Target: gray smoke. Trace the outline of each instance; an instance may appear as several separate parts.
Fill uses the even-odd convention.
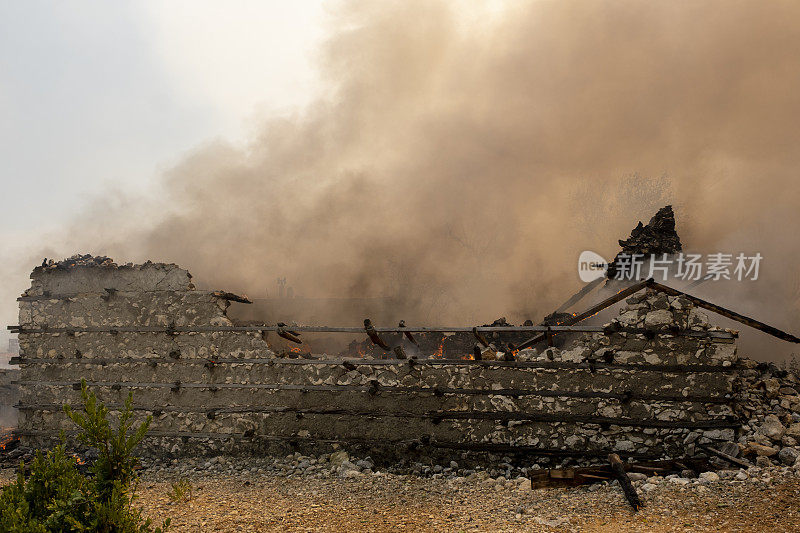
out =
[[[795,2],[716,1],[696,2],[511,2],[504,12],[479,20],[464,18],[461,3],[404,0],[381,2],[347,2],[339,5],[320,62],[327,85],[326,96],[308,107],[301,116],[268,120],[245,148],[218,144],[203,146],[164,176],[161,199],[101,203],[72,225],[70,235],[36,257],[90,251],[123,261],[148,259],[177,262],[211,286],[262,296],[277,276],[286,276],[297,293],[307,296],[374,296],[402,294],[414,311],[407,322],[482,323],[504,314],[511,321],[542,318],[580,286],[575,266],[579,252],[589,248],[611,258],[619,250],[616,241],[666,203],[675,205],[678,230],[687,251],[762,252],[761,280],[718,293],[708,283],[699,294],[798,332],[798,259],[800,128],[799,4]],[[341,317],[352,325],[364,317]]]

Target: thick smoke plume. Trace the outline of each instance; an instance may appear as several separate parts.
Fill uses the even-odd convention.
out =
[[[401,296],[415,316],[404,316],[409,323],[484,323],[504,314],[510,321],[539,320],[580,286],[575,265],[580,251],[589,248],[611,258],[619,250],[616,241],[668,202],[675,206],[678,229],[687,252],[761,252],[764,257],[760,282],[739,284],[716,295],[712,283],[699,287],[697,293],[798,332],[800,189],[796,181],[800,167],[800,60],[800,5],[795,2],[509,2],[506,7],[466,13],[472,3],[403,0],[392,2],[346,2],[332,15],[331,36],[320,55],[327,93],[297,117],[270,119],[244,149],[218,143],[200,148],[163,178],[163,197],[150,203],[124,202],[87,213],[50,255],[92,250],[123,261],[150,259],[180,263],[209,285],[262,297],[282,275],[300,296]],[[342,317],[341,321],[357,325],[359,317]]]

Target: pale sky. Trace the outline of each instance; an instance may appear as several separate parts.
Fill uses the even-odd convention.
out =
[[[87,199],[110,188],[143,193],[157,181],[158,174],[179,161],[186,152],[212,139],[242,142],[261,116],[297,111],[316,94],[315,55],[323,38],[326,9],[322,2],[297,0],[177,1],[4,1],[0,2],[0,175],[4,201],[0,216],[0,235],[7,251],[80,211]]]

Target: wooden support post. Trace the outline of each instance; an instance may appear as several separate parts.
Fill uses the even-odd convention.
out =
[[[637,511],[642,507],[642,504],[635,489],[632,484],[624,468],[624,466],[619,456],[615,453],[610,453],[608,459],[612,470],[621,487],[626,498],[634,510]]]
[[[387,351],[392,351],[390,346],[384,341],[380,337],[372,324],[370,319],[366,318],[368,319],[364,319],[364,328],[368,336],[373,343],[378,346]]]
[[[473,359],[477,361],[482,359],[482,355],[480,346],[476,345],[475,345],[473,349]]]
[[[477,329],[476,327],[473,327],[472,330],[473,335],[484,348],[488,348],[490,343],[489,342]]]
[[[406,338],[413,344],[418,347],[419,345],[415,338],[414,338],[410,332],[405,331],[403,332]],[[399,325],[398,323],[398,328],[406,328],[406,326],[404,320],[400,320]]]

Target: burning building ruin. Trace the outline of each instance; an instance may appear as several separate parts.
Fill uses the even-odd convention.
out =
[[[19,299],[19,324],[10,328],[20,336],[19,379],[9,390],[18,397],[19,433],[25,445],[47,445],[71,427],[60,406],[77,400],[83,379],[113,411],[134,391],[137,417],[154,416],[146,452],[156,455],[271,453],[289,449],[364,448],[374,457],[502,452],[531,458],[564,457],[588,460],[614,453],[643,460],[687,454],[686,442],[724,447],[739,438],[743,424],[741,372],[752,372],[753,366],[739,359],[736,346],[737,332],[710,324],[707,310],[794,343],[797,337],[653,280],[613,281],[613,260],[608,276],[588,284],[539,324],[509,325],[504,318],[476,327],[383,326],[366,319],[362,328],[261,322],[231,318],[230,305],[251,305],[249,298],[224,291],[198,290],[189,272],[172,263],[116,264],[109,258],[84,255],[57,262],[45,261],[31,273],[32,285]],[[645,226],[641,222],[621,245],[626,253],[674,253],[682,248],[671,208],[667,205]],[[599,286],[603,299],[580,312],[568,311]],[[618,307],[619,314],[602,325],[587,324],[584,320]],[[327,342],[336,336],[353,339],[337,343]]]
[[[247,300],[222,291],[197,291],[187,270],[168,264],[117,265],[109,260],[85,256],[59,263],[48,263],[33,270],[31,287],[20,299],[20,402],[19,433],[27,444],[46,444],[70,427],[60,404],[77,400],[82,378],[113,411],[133,390],[139,416],[154,415],[148,443],[149,452],[170,454],[267,452],[289,447],[362,446],[376,455],[419,450],[524,453],[528,455],[592,457],[614,452],[630,457],[653,458],[676,453],[689,433],[698,431],[711,442],[732,440],[738,423],[732,408],[737,357],[734,333],[713,327],[689,299],[638,285],[618,298],[627,298],[623,313],[608,326],[491,326],[471,328],[335,328],[276,325],[237,325],[225,313],[232,301]],[[510,350],[507,341],[496,341],[511,353],[494,361],[450,356],[441,348],[429,353],[429,339],[442,339],[440,329],[471,336],[478,346],[496,334],[553,336],[566,331],[577,337],[570,345]],[[392,351],[380,358],[284,352],[280,348],[287,338],[338,330],[346,333],[363,332]],[[401,338],[417,347],[417,354],[396,352],[391,345]]]

